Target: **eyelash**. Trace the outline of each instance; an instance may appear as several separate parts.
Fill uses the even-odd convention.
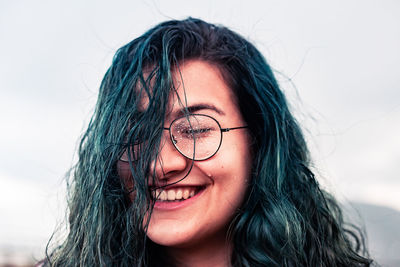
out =
[[[188,128],[188,129],[181,132],[189,137],[187,138],[192,138],[194,136],[198,137],[198,135],[203,134],[204,134],[208,133],[214,129],[210,128],[207,128],[193,129]]]

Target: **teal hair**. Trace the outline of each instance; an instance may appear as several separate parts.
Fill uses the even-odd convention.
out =
[[[370,266],[371,260],[367,257],[362,235],[358,228],[344,223],[341,210],[332,196],[322,190],[310,169],[309,153],[302,133],[294,118],[267,62],[258,50],[244,38],[224,27],[210,24],[198,19],[189,18],[181,21],[167,21],[156,26],[118,50],[102,82],[95,111],[79,146],[79,160],[72,172],[69,188],[69,232],[65,240],[50,252],[45,263],[52,266],[174,266],[164,256],[163,249],[146,238],[145,213],[152,210],[147,184],[149,175],[152,171],[150,164],[157,157],[168,99],[174,91],[171,70],[186,60],[197,59],[216,65],[220,70],[225,80],[237,97],[239,107],[252,135],[253,157],[252,175],[246,199],[230,225],[228,238],[233,242],[232,266]],[[116,164],[122,152],[136,143],[141,143],[139,156],[129,152],[131,177],[133,188],[129,188],[117,173]],[[145,97],[149,102],[144,110],[141,100]],[[128,198],[129,194],[134,196],[133,202]]]

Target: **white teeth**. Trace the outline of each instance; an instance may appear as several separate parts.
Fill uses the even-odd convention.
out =
[[[181,189],[178,189],[176,192],[175,198],[179,200],[180,199],[182,199],[183,194]]]
[[[169,190],[167,191],[168,199],[168,200],[172,201],[175,200],[175,195],[176,195],[174,190]]]
[[[194,187],[187,187],[185,188],[181,188],[161,189],[157,189],[153,191],[153,198],[157,198],[158,201],[173,201],[185,199],[184,200],[194,196],[196,192],[196,188]]]
[[[183,192],[183,199],[188,199],[189,197],[189,190],[187,189],[186,188]]]
[[[159,189],[157,189],[153,191],[153,195],[154,193],[153,197],[155,200],[156,198],[159,199],[161,192],[161,190]]]
[[[166,191],[161,191],[159,198],[159,199],[163,201],[167,200],[168,197]]]

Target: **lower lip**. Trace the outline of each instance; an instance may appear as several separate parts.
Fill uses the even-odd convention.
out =
[[[155,202],[154,207],[155,210],[159,210],[170,211],[182,208],[190,205],[198,199],[203,193],[206,189],[202,189],[195,195],[185,200],[173,202],[165,201],[157,201]]]

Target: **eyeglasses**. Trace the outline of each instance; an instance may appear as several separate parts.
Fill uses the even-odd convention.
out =
[[[180,117],[172,121],[169,128],[162,128],[169,131],[171,141],[177,151],[185,157],[192,160],[198,161],[207,160],[216,154],[221,146],[223,133],[233,130],[246,128],[249,126],[244,126],[229,128],[222,128],[217,120],[210,116],[202,114],[192,114]],[[128,150],[132,151],[137,156],[137,151],[134,144],[134,149],[126,149],[123,153],[119,160],[128,162]]]

